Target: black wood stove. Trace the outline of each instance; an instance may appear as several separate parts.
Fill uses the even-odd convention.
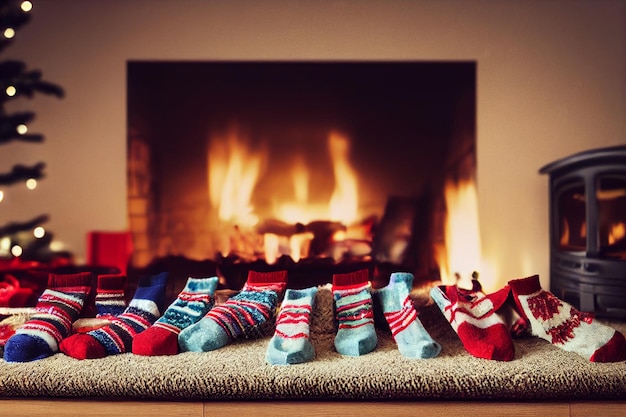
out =
[[[626,145],[581,152],[553,162],[541,168],[540,173],[549,175],[550,233],[550,290],[560,298],[583,311],[592,312],[598,316],[626,318]]]

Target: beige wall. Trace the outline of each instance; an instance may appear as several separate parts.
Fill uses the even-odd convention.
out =
[[[0,212],[0,223],[27,219],[44,211],[52,217],[47,227],[80,259],[84,258],[86,233],[90,230],[114,230],[126,228],[126,153],[125,64],[128,59],[251,59],[276,60],[313,59],[476,60],[478,64],[478,112],[477,126],[479,198],[484,256],[493,264],[497,279],[484,284],[493,290],[512,278],[539,272],[544,286],[548,284],[547,178],[538,174],[538,169],[549,161],[591,148],[626,143],[626,2],[622,1],[393,1],[264,1],[260,2],[180,0],[42,0],[34,2],[34,19],[19,34],[4,56],[26,60],[30,67],[42,69],[46,78],[63,86],[68,96],[61,101],[44,97],[15,106],[35,110],[38,119],[30,128],[47,135],[44,145],[11,145],[0,148],[0,173],[19,161],[26,164],[43,160],[48,164],[47,177],[35,194],[11,190]]]

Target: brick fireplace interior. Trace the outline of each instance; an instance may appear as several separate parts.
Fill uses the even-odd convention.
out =
[[[330,282],[331,274],[347,268],[370,267],[375,278],[392,270],[411,270],[419,281],[439,279],[438,253],[445,247],[444,228],[446,209],[443,190],[447,182],[475,181],[476,63],[472,62],[386,61],[234,61],[194,62],[130,61],[127,66],[128,116],[128,186],[129,222],[134,244],[133,265],[140,267],[171,257],[200,261],[216,260],[218,273],[227,287],[237,289],[241,278],[228,276],[233,264],[259,269],[274,264],[298,269],[301,275],[318,275],[316,283]]]

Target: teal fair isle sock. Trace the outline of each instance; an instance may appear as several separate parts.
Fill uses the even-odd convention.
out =
[[[132,353],[146,356],[173,355],[179,353],[178,336],[181,331],[201,319],[214,305],[214,295],[218,282],[218,277],[204,278],[194,278],[190,277],[182,291],[178,294],[177,298],[167,309],[163,315],[150,328],[134,337],[132,345]]]
[[[110,324],[86,333],[77,333],[63,340],[60,345],[60,350],[67,355],[77,359],[94,359],[131,351],[133,338],[138,334],[144,331],[149,327],[160,317],[164,301],[166,284],[168,273],[162,273],[140,282],[133,298],[124,312],[112,320]]]
[[[182,330],[178,338],[179,346],[181,351],[207,352],[221,348],[233,340],[242,337],[252,337],[258,335],[258,329],[275,317],[277,304],[286,287],[287,271],[263,272],[250,271],[246,283],[241,291],[222,304],[214,307],[198,322]]]
[[[371,288],[368,269],[350,273],[333,275],[332,289],[335,307],[335,313],[338,324],[338,330],[334,342],[337,352],[343,355],[352,356],[359,356],[371,352],[377,346],[377,339],[373,317],[373,301],[370,292]]]
[[[433,340],[417,317],[417,313],[409,296],[413,283],[413,274],[397,272],[391,274],[389,284],[385,287],[374,291],[373,296],[380,306],[401,354],[408,358],[431,358],[437,356],[441,350],[441,346]]]
[[[4,355],[4,360],[8,362],[25,362],[45,358],[58,352],[60,342],[71,333],[72,323],[78,318],[91,287],[92,276],[90,272],[72,274],[50,274],[49,276],[47,288],[39,298],[35,307],[36,313],[25,323],[17,329],[14,335],[10,337],[5,346]]]
[[[317,286],[305,289],[287,289],[276,322],[276,330],[269,343],[266,355],[266,361],[273,365],[283,365],[303,363],[311,360],[314,356],[314,349],[309,339],[310,329],[310,321],[317,290]]]

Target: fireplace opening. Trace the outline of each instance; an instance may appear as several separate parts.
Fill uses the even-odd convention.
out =
[[[415,273],[416,282],[439,280],[444,272],[443,259],[452,250],[446,235],[450,199],[445,195],[457,186],[475,191],[475,132],[476,66],[474,62],[366,62],[130,61],[127,65],[128,152],[128,213],[134,249],[132,265],[136,270],[174,259],[179,263],[202,262],[213,265],[223,287],[239,289],[247,269],[289,268],[290,284],[304,287],[313,281],[328,282],[333,272],[368,267],[374,280],[396,269]],[[472,227],[463,219],[460,225]]]

